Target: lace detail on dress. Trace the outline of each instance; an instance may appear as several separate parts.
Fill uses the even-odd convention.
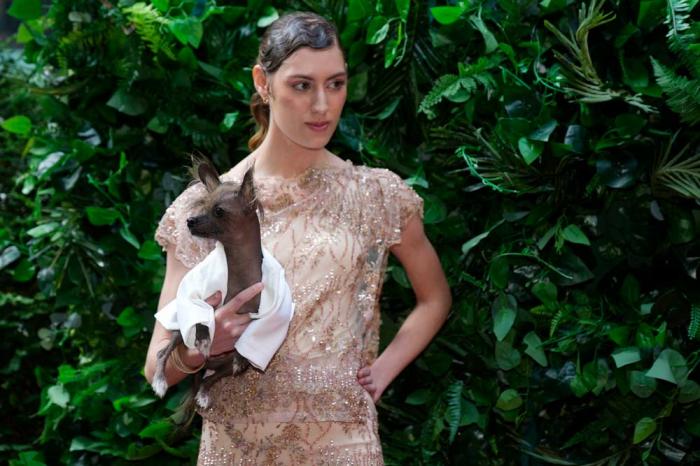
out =
[[[389,249],[393,245],[399,243],[403,229],[413,215],[422,215],[423,200],[396,175],[388,170],[363,167],[347,162],[343,166],[308,170],[292,180],[272,177],[255,178],[256,193],[264,213],[261,219],[262,243],[284,267],[295,305],[295,314],[285,341],[264,372],[251,368],[239,376],[224,378],[211,389],[211,407],[200,411],[210,429],[211,435],[249,435],[255,425],[263,425],[280,435],[287,435],[273,429],[280,423],[302,426],[363,426],[376,424],[376,410],[371,398],[356,380],[357,369],[375,360],[378,351],[380,318],[379,301]],[[187,190],[169,207],[159,225],[156,238],[161,245],[176,244],[176,256],[190,268],[214,246],[192,237],[186,227],[189,206],[203,193],[203,187],[196,185]],[[247,168],[243,163],[222,176],[222,180],[238,182]],[[215,455],[234,440],[230,437],[208,448]],[[314,456],[315,460],[303,464],[321,464],[331,456]],[[369,457],[375,458],[379,447],[375,445]],[[339,453],[325,443],[327,452]],[[371,461],[366,464],[378,464],[382,461]],[[207,464],[205,455],[199,459]]]

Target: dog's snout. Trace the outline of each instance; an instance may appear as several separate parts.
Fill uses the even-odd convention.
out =
[[[195,217],[189,217],[186,222],[188,227],[189,229],[197,224],[197,218]]]

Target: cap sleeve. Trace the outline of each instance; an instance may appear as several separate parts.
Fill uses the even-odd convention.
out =
[[[385,169],[378,169],[378,178],[383,208],[382,212],[385,218],[383,220],[384,230],[382,234],[386,241],[386,246],[389,247],[401,243],[401,236],[409,220],[417,214],[422,221],[423,217],[423,199],[416,193],[414,189],[405,183],[397,174]]]
[[[157,243],[165,250],[171,245],[175,246],[175,257],[183,263],[186,267],[191,268],[203,259],[215,246],[214,240],[195,237],[191,234],[186,223],[187,219],[194,214],[193,203],[206,194],[203,184],[199,183],[189,187],[178,196],[166,210],[159,223],[154,235]]]

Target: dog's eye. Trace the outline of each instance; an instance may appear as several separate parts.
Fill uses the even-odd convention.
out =
[[[215,207],[213,212],[215,217],[219,218],[223,217],[224,213],[224,209],[218,206],[216,207]]]

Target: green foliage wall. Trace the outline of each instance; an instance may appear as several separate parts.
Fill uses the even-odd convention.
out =
[[[178,387],[163,401],[156,399],[141,374],[165,262],[151,236],[163,210],[186,185],[187,153],[197,150],[210,155],[220,167],[229,167],[247,153],[246,142],[253,129],[247,106],[252,88],[250,73],[261,31],[282,12],[295,9],[314,10],[334,20],[340,29],[351,76],[348,104],[331,149],[344,158],[397,171],[425,198],[425,226],[441,257],[455,297],[451,318],[433,344],[389,389],[378,406],[387,464],[690,464],[700,459],[700,386],[698,380],[700,225],[700,31],[697,1],[636,0],[581,3],[566,0],[433,2],[402,0],[253,1],[64,1],[14,0],[8,13],[22,20],[16,48],[7,42],[0,51],[0,290],[3,366],[0,398],[6,418],[0,427],[0,457],[14,465],[69,464],[180,464],[191,462],[197,450],[197,430],[179,436],[167,420],[187,386]],[[387,344],[413,300],[404,270],[392,263],[384,291],[382,341]]]

